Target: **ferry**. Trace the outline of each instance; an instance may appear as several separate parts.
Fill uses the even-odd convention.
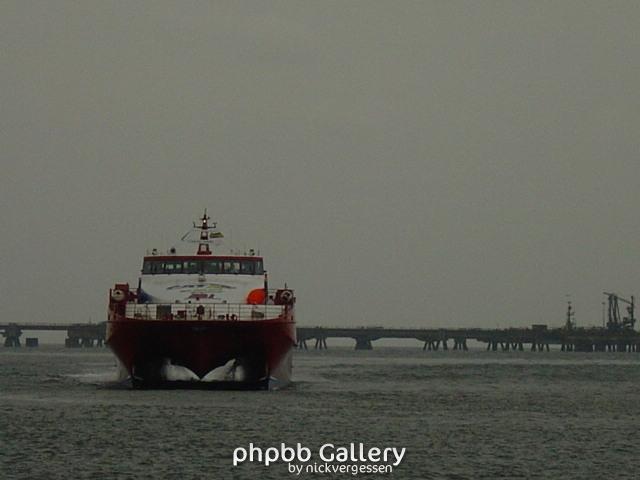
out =
[[[270,289],[263,259],[254,249],[244,253],[217,254],[217,248],[223,235],[205,211],[199,222],[181,238],[182,242],[197,244],[195,252],[187,255],[179,254],[174,246],[164,253],[154,249],[143,258],[141,273],[135,288],[128,283],[117,283],[109,290],[107,343],[119,361],[134,388],[278,389],[291,382],[292,350],[296,343],[295,310],[296,296],[291,288]]]

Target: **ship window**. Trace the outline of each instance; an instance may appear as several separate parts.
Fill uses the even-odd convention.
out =
[[[218,260],[208,260],[204,262],[204,273],[207,274],[218,274],[222,273],[221,262]]]
[[[169,274],[178,273],[182,273],[182,265],[183,267],[182,261],[168,261],[166,262],[165,263],[165,273]]]
[[[150,273],[153,274],[159,274],[163,273],[164,266],[164,262],[160,261],[151,261],[150,264]]]
[[[263,275],[264,273],[262,260],[250,259],[240,259],[236,260],[224,259],[218,259],[214,260],[169,260],[165,261],[155,260],[145,260],[143,264],[142,274],[172,274],[176,273],[191,274],[223,274]]]
[[[229,274],[236,274],[240,273],[240,262],[238,261],[225,261],[224,264],[224,273]]]
[[[255,262],[251,261],[242,261],[240,265],[240,273],[242,274],[246,274],[253,275],[255,270]]]
[[[200,262],[192,261],[184,261],[183,266],[183,273],[190,274],[196,274],[200,273],[201,267],[201,266]]]

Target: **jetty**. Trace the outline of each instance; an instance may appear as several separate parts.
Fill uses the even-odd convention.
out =
[[[605,328],[585,328],[567,330],[563,328],[549,328],[545,325],[534,325],[528,328],[484,329],[477,328],[435,329],[403,329],[375,327],[346,328],[334,327],[298,327],[298,349],[328,349],[327,338],[353,338],[356,350],[369,350],[373,348],[373,342],[380,339],[413,339],[421,342],[423,350],[433,351],[468,350],[468,342],[472,340],[484,344],[487,351],[550,351],[552,345],[561,351],[576,352],[608,351],[613,352],[640,352],[640,333],[632,330],[610,331]]]
[[[568,300],[564,326],[550,329],[547,324],[535,324],[527,328],[488,329],[484,328],[396,328],[372,327],[349,328],[339,327],[299,327],[297,331],[298,349],[309,349],[308,341],[315,341],[314,349],[327,349],[327,338],[352,338],[355,342],[355,350],[367,350],[373,348],[372,342],[381,339],[413,339],[423,342],[423,350],[468,350],[467,342],[471,340],[486,344],[487,351],[550,351],[550,346],[558,346],[561,351],[574,352],[640,352],[640,333],[635,330],[635,303],[633,295],[629,300],[614,293],[604,292],[608,302],[603,302],[603,327],[577,327],[572,303]],[[620,304],[626,305],[626,317],[621,313]],[[604,306],[608,304],[606,324]]]
[[[640,332],[630,329],[611,330],[606,328],[549,328],[545,325],[533,325],[528,328],[485,329],[481,328],[404,328],[358,327],[352,328],[315,326],[313,327],[297,327],[297,348],[303,350],[328,348],[328,339],[343,338],[352,339],[356,350],[371,350],[375,341],[382,339],[414,339],[426,351],[468,351],[468,341],[480,342],[487,351],[548,351],[552,348],[570,352],[589,352],[598,351],[621,352],[640,352]],[[18,347],[22,346],[21,337],[25,332],[52,331],[66,331],[65,346],[71,348],[99,347],[105,345],[106,331],[106,322],[79,324],[44,324],[8,323],[0,324],[0,333],[4,338],[4,347]],[[27,346],[38,346],[37,338],[27,337]]]
[[[30,332],[47,331],[66,331],[67,335],[65,342],[65,346],[70,348],[79,347],[85,347],[104,346],[106,338],[106,322],[99,323],[76,323],[72,324],[54,323],[10,323],[0,324],[0,333],[4,338],[4,347],[21,347],[21,335],[26,331]],[[38,337],[26,337],[26,346],[31,347],[37,347],[39,343]]]

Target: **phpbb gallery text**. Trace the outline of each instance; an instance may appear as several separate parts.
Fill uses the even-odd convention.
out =
[[[340,473],[353,475],[379,473],[392,473],[394,468],[401,464],[406,452],[406,448],[390,447],[367,447],[362,443],[351,443],[345,446],[336,445],[331,443],[325,443],[314,452],[309,448],[298,443],[294,446],[288,446],[283,442],[277,447],[262,448],[251,443],[246,447],[238,447],[233,450],[233,466],[236,467],[244,463],[258,463],[268,466],[277,463],[287,463],[288,472],[295,475],[300,475],[304,473],[321,474],[336,474]]]

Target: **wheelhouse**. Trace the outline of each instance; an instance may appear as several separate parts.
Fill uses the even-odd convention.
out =
[[[264,275],[263,259],[261,257],[227,256],[190,256],[186,257],[174,256],[148,256],[144,258],[142,269],[142,275],[171,274],[195,274],[199,275],[208,274],[256,275]]]

